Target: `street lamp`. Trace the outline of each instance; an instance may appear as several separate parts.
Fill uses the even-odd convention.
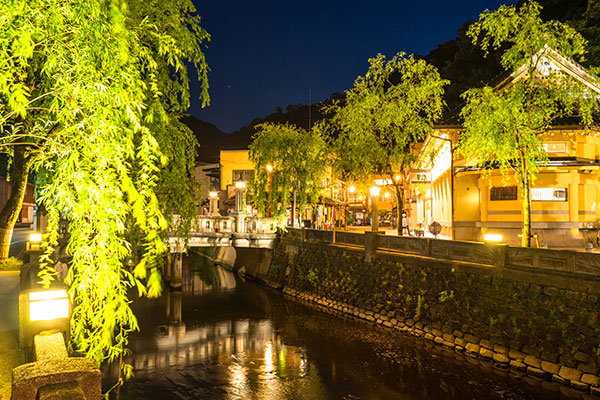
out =
[[[235,183],[236,192],[235,203],[235,211],[239,213],[244,212],[245,206],[244,192],[246,187],[246,182],[242,179],[241,175],[238,180]]]
[[[381,188],[375,185],[370,188],[370,191],[372,203],[372,229],[370,229],[374,232],[378,232],[378,213],[377,202],[376,198],[379,194]]]

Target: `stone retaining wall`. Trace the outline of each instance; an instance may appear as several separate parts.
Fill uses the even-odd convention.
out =
[[[534,270],[529,266],[503,266],[469,262],[452,257],[442,258],[426,257],[420,254],[396,251],[389,244],[383,249],[375,250],[378,246],[341,243],[326,237],[307,239],[306,234],[294,231],[283,235],[275,249],[273,261],[264,279],[272,285],[283,287],[284,293],[314,303],[334,312],[341,312],[377,324],[418,336],[471,357],[487,360],[502,369],[512,369],[567,385],[579,391],[600,396],[600,338],[599,305],[600,287],[598,278],[590,273],[585,275],[550,268]],[[415,248],[426,247],[421,241],[410,245]],[[561,255],[554,252],[550,256],[559,260]],[[545,255],[535,253],[538,260]],[[452,242],[446,242],[444,246],[452,246]],[[370,246],[372,251],[364,250]]]

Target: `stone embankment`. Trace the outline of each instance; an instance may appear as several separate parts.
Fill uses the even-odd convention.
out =
[[[500,369],[560,383],[582,393],[600,397],[600,319],[599,314],[600,278],[600,255],[581,255],[567,253],[563,256],[555,251],[542,252],[538,249],[528,249],[488,246],[477,243],[455,242],[408,238],[410,244],[402,243],[403,238],[386,238],[385,242],[367,235],[327,237],[322,232],[291,230],[282,236],[274,251],[267,258],[272,260],[266,268],[264,262],[257,262],[256,254],[239,254],[234,264],[249,274],[282,289],[284,293],[333,313],[349,316],[419,337],[469,359],[476,359]],[[394,250],[408,247],[412,252]]]

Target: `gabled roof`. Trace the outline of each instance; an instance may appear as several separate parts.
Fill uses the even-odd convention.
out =
[[[585,67],[574,61],[564,56],[557,51],[546,45],[536,53],[533,58],[536,63],[537,72],[542,76],[547,76],[555,72],[559,71],[583,85],[600,97],[600,80],[596,77],[590,74]],[[527,78],[527,67],[525,64],[517,70],[513,72],[494,88],[500,90],[514,82]]]

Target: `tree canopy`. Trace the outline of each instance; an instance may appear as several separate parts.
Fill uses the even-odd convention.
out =
[[[264,123],[258,126],[253,143],[249,146],[250,152],[250,158],[254,165],[254,181],[251,186],[252,200],[262,216],[271,214],[283,223],[282,219],[285,215],[287,205],[291,203],[293,192],[296,191],[296,204],[299,209],[303,209],[305,204],[318,201],[324,180],[330,170],[328,166],[328,149],[324,140],[318,131],[314,130],[309,131],[287,124]],[[268,165],[272,171],[267,170]]]
[[[395,189],[399,205],[398,212],[399,218],[403,205],[406,173],[415,158],[414,145],[432,130],[434,121],[441,116],[444,104],[443,100],[444,86],[449,82],[440,78],[437,69],[423,60],[400,52],[388,61],[382,54],[369,60],[370,67],[364,77],[360,76],[355,80],[354,87],[347,91],[345,102],[336,102],[326,110],[331,114],[329,131],[332,136],[338,134],[334,141],[337,168],[347,180],[364,181],[375,173],[389,177]]]
[[[68,218],[70,239],[67,249],[72,258],[67,279],[73,304],[72,339],[75,349],[98,362],[119,359],[127,344],[127,333],[138,328],[136,319],[129,305],[127,290],[134,286],[141,295],[157,296],[162,291],[158,260],[166,249],[161,234],[169,225],[164,213],[189,206],[191,195],[182,194],[189,180],[195,142],[190,131],[179,123],[177,116],[189,106],[188,65],[194,66],[203,86],[203,103],[207,105],[207,68],[201,46],[210,37],[200,26],[200,20],[191,1],[149,2],[138,0],[95,1],[16,0],[0,4],[0,121],[2,150],[14,155],[18,148],[40,174],[41,201],[49,212],[49,222],[43,279],[47,284],[53,276],[51,254],[57,242],[59,217]],[[176,188],[172,179],[180,179]]]
[[[540,6],[531,0],[519,8],[512,6],[501,6],[497,11],[481,13],[479,22],[472,24],[467,34],[487,52],[491,48],[507,47],[502,56],[502,66],[513,74],[502,84],[494,88],[488,86],[467,90],[463,96],[467,103],[460,114],[464,119],[464,131],[460,136],[459,153],[477,160],[479,166],[485,169],[498,168],[505,174],[514,173],[521,190],[524,219],[522,245],[529,246],[531,233],[531,210],[530,189],[541,167],[548,159],[543,147],[543,136],[559,118],[578,116],[585,127],[592,123],[592,116],[598,105],[596,93],[592,93],[581,83],[564,75],[559,69],[548,67],[548,58],[553,56],[574,58],[585,55],[586,41],[571,27],[555,21],[544,22],[540,17]],[[596,79],[589,75],[587,79]]]

